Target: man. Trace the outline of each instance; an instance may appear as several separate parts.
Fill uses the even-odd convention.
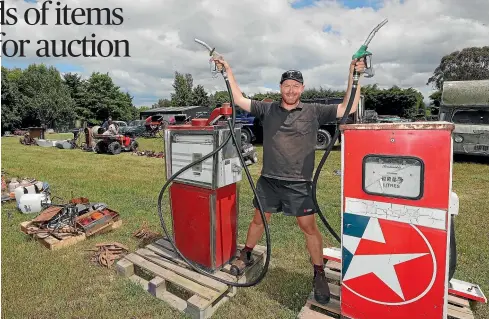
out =
[[[115,123],[114,124],[111,117],[109,117],[107,121],[102,126],[107,130],[102,134],[105,135],[117,135],[118,133],[118,128]]]
[[[315,216],[316,211],[312,196],[312,178],[315,162],[315,147],[318,129],[321,124],[334,121],[344,115],[351,90],[353,70],[363,73],[365,66],[363,61],[353,60],[350,65],[348,87],[342,103],[338,105],[304,104],[299,100],[305,87],[301,72],[293,70],[283,73],[280,82],[281,102],[262,102],[244,98],[235,80],[232,70],[226,61],[221,57],[213,60],[224,67],[227,73],[235,104],[244,110],[259,118],[263,124],[263,168],[256,185],[257,192],[268,222],[273,213],[283,212],[286,216],[295,216],[299,226],[305,235],[307,248],[314,266],[313,286],[315,299],[324,305],[330,301],[330,293],[325,276],[324,270],[322,236],[317,226]],[[255,208],[254,217],[249,226],[245,248],[241,251],[240,256],[232,265],[232,269],[235,274],[241,273],[245,267],[253,262],[251,253],[253,248],[262,237],[264,228],[256,198],[252,200]],[[356,112],[360,96],[360,89],[358,89],[350,114]]]

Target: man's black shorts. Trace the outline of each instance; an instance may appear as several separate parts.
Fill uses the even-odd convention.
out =
[[[295,217],[310,215],[316,212],[312,196],[312,182],[302,181],[291,181],[275,179],[267,177],[260,176],[257,182],[256,187],[257,193],[264,211],[265,212],[273,213],[282,212],[288,216],[297,216]],[[253,204],[255,208],[259,208],[256,197],[253,200]]]

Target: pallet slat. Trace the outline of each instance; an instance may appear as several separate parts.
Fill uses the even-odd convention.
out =
[[[448,316],[449,318],[462,319],[474,319],[474,317],[473,313],[470,308],[455,306],[457,305],[448,304]]]
[[[336,318],[318,312],[313,310],[307,306],[304,306],[301,310],[298,316],[298,318],[303,319],[334,319]]]

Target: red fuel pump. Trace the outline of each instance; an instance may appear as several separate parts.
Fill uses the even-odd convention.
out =
[[[453,124],[446,122],[415,122],[411,123],[359,124],[341,126],[342,138],[342,218],[341,247],[336,258],[341,264],[341,315],[353,319],[377,319],[381,313],[383,319],[438,318],[448,318],[448,293],[462,289],[464,283],[450,278],[449,273],[455,265],[453,216],[458,213],[458,198],[452,190]],[[487,300],[478,286],[469,284],[471,295],[460,295],[483,302]],[[334,250],[325,249],[326,259],[334,259]]]
[[[173,220],[174,240],[176,246],[188,260],[211,272],[218,270],[236,255],[237,245],[237,237],[238,191],[237,184],[242,178],[242,169],[237,148],[232,145],[232,140],[229,140],[225,146],[211,157],[179,175],[169,188],[171,215]],[[192,119],[191,124],[170,126],[165,130],[166,174],[168,178],[185,166],[216,150],[226,139],[230,133],[229,127],[221,119],[232,115],[232,110],[229,103],[213,111],[209,119]],[[235,136],[240,136],[240,127],[235,129]]]

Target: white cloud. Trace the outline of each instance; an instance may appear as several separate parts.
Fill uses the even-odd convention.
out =
[[[380,30],[370,44],[376,75],[373,79],[362,79],[363,84],[377,83],[382,87],[398,86],[417,88],[428,98],[431,89],[425,83],[444,55],[465,47],[488,45],[489,25],[489,2],[474,0],[459,1],[455,0],[385,0],[381,9],[363,8],[349,9],[333,1],[324,0],[316,2],[315,6],[296,10],[291,7],[292,0],[249,0],[237,1],[215,0],[143,0],[139,1],[117,0],[65,0],[60,6],[88,8],[123,8],[124,24],[117,26],[55,26],[55,2],[48,6],[48,26],[27,26],[21,17],[31,4],[20,1],[6,3],[7,7],[16,5],[20,19],[16,26],[2,26],[3,39],[30,39],[28,58],[8,58],[10,62],[62,63],[82,67],[84,77],[93,72],[108,72],[118,86],[136,96],[135,105],[150,105],[158,99],[171,96],[174,72],[192,73],[195,85],[202,84],[208,92],[225,89],[223,78],[213,78],[209,72],[208,55],[204,48],[194,42],[194,38],[202,39],[212,45],[227,58],[242,90],[248,94],[275,89],[282,72],[287,69],[298,69],[303,71],[307,87],[345,89],[348,65],[352,55],[363,42],[372,28],[386,17],[390,22]],[[70,58],[42,59],[34,57],[38,39],[60,40],[90,39],[93,32],[96,40],[129,40],[131,58]],[[327,33],[322,30],[329,27],[333,32]]]

